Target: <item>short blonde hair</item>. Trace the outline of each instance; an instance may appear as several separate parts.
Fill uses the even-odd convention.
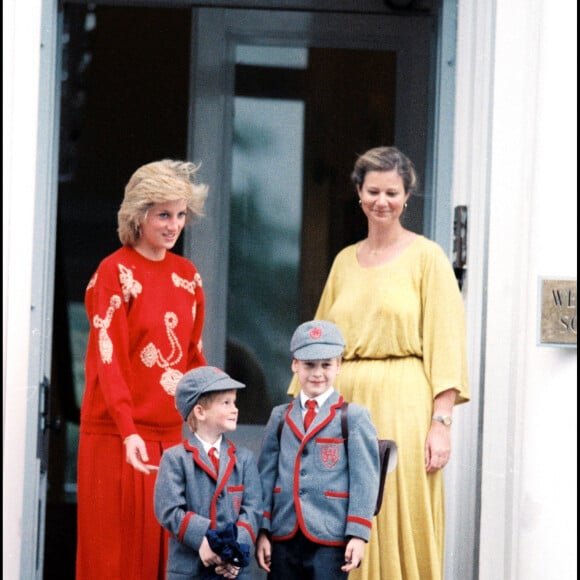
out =
[[[155,204],[169,201],[184,200],[187,204],[187,219],[203,216],[203,208],[208,192],[208,185],[195,183],[195,176],[200,166],[191,162],[165,159],[143,165],[134,172],[125,187],[124,198],[118,212],[118,235],[122,244],[131,246],[135,245],[140,236],[140,229],[149,209]]]

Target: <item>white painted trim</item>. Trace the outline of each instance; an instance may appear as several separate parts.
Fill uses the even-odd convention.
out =
[[[483,386],[485,382],[483,363],[483,346],[485,339],[486,291],[488,227],[488,161],[491,144],[490,111],[491,107],[493,47],[491,31],[493,22],[493,2],[480,2],[476,0],[462,0],[458,2],[457,23],[457,44],[454,145],[453,150],[453,172],[452,205],[466,205],[468,209],[467,271],[463,289],[466,310],[468,367],[472,401],[455,409],[452,445],[452,456],[445,473],[447,516],[445,578],[451,580],[474,580],[489,576],[478,576],[481,456],[481,416],[483,408]]]
[[[520,511],[522,427],[529,352],[526,347],[526,321],[533,315],[527,300],[529,273],[529,235],[530,203],[526,192],[530,190],[534,152],[534,123],[538,57],[538,8],[541,0],[513,0],[509,2],[466,0],[459,3],[458,72],[454,191],[457,199],[463,197],[469,208],[469,241],[466,298],[468,317],[470,367],[474,400],[470,405],[471,436],[461,441],[459,457],[481,452],[480,480],[481,492],[479,532],[479,553],[473,555],[477,563],[476,578],[518,578],[517,560]],[[475,447],[479,435],[481,448]]]
[[[5,129],[7,121],[8,135],[4,140],[4,154],[8,156],[4,181],[4,200],[10,200],[4,214],[4,305],[4,365],[3,388],[4,410],[3,454],[5,473],[9,471],[10,477],[4,480],[3,494],[4,516],[4,578],[42,579],[46,485],[46,473],[40,473],[39,450],[39,413],[43,411],[39,386],[44,377],[50,378],[56,214],[57,152],[56,145],[58,138],[56,75],[59,69],[56,58],[57,27],[57,3],[52,0],[42,0],[35,2],[4,2],[4,10],[11,16],[3,22],[9,30],[8,52],[10,76],[4,86],[12,90],[4,111]]]
[[[38,116],[40,52],[33,47],[40,47],[42,4],[41,0],[26,2],[8,0],[3,3],[3,93],[4,97],[3,118],[4,125],[3,154],[3,410],[3,578],[21,578],[21,560],[31,538],[24,536],[24,507],[29,498],[25,496],[25,471],[30,451],[27,447],[26,429],[30,396],[28,369],[30,341],[30,309],[32,285],[33,238],[36,196],[36,162]]]

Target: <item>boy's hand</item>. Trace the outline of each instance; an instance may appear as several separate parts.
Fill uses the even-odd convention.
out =
[[[219,556],[212,550],[206,537],[205,536],[202,540],[199,550],[199,554],[203,565],[206,567],[213,565],[219,566],[223,566],[224,563]]]
[[[365,541],[360,538],[353,537],[348,541],[345,551],[345,564],[341,568],[342,571],[349,572],[360,566],[364,553]]]
[[[260,567],[270,573],[271,555],[271,543],[266,533],[260,531],[256,544],[256,558],[258,563]]]
[[[219,575],[221,575],[228,579],[233,579],[237,577],[239,573],[241,568],[230,564],[222,564],[224,565],[219,565],[214,568],[215,572]]]

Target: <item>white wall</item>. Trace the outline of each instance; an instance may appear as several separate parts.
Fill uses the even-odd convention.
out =
[[[531,580],[549,578],[564,580],[576,578],[576,349],[538,346],[538,277],[576,278],[576,2],[571,0],[556,3],[546,0],[503,0],[495,3],[493,16],[492,101],[489,120],[490,156],[480,160],[488,166],[488,229],[486,291],[483,359],[483,418],[479,578],[484,579]]]
[[[519,531],[517,565],[518,579],[554,578],[565,580],[577,578],[577,349],[535,346],[538,303],[537,280],[544,277],[577,278],[577,2],[572,0],[556,3],[544,0],[541,7],[540,18],[537,107],[535,119],[534,156],[530,161],[531,179],[531,207],[530,218],[528,296],[531,315],[526,326],[527,374],[523,404],[521,467],[521,483],[518,518],[515,523]]]

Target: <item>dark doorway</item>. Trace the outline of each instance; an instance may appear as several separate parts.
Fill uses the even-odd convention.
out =
[[[83,303],[86,284],[101,259],[118,247],[116,216],[126,182],[137,166],[161,158],[186,158],[189,150],[191,104],[195,96],[190,94],[192,10],[185,8],[146,8],[64,3],[57,245],[55,289],[52,389],[52,412],[61,419],[60,428],[51,434],[45,542],[44,579],[73,580],[76,542],[76,459],[80,403],[84,386],[84,352],[88,326]],[[294,281],[297,297],[296,308],[286,313],[292,325],[313,315],[332,258],[341,247],[365,236],[364,224],[348,180],[356,154],[378,144],[392,144],[395,124],[395,81],[398,61],[394,52],[336,48],[309,48],[308,67],[302,71],[246,66],[237,67],[235,95],[273,99],[295,99],[304,102],[303,170],[298,270]],[[236,336],[228,337],[229,371],[237,379],[264,380],[245,364],[247,340],[241,345]],[[262,425],[275,398],[240,399],[241,414]],[[423,217],[419,209],[410,227],[420,231]],[[280,339],[286,357],[288,336]]]
[[[78,440],[79,410],[84,384],[84,354],[88,325],[83,305],[85,288],[99,261],[119,246],[116,217],[125,184],[134,170],[144,163],[163,158],[186,158],[191,12],[186,9],[156,9],[65,4],[63,8],[63,26],[59,176],[52,379],[52,411],[60,426],[52,431],[49,447],[49,470],[44,559],[44,579],[74,580],[76,533],[76,456]]]

